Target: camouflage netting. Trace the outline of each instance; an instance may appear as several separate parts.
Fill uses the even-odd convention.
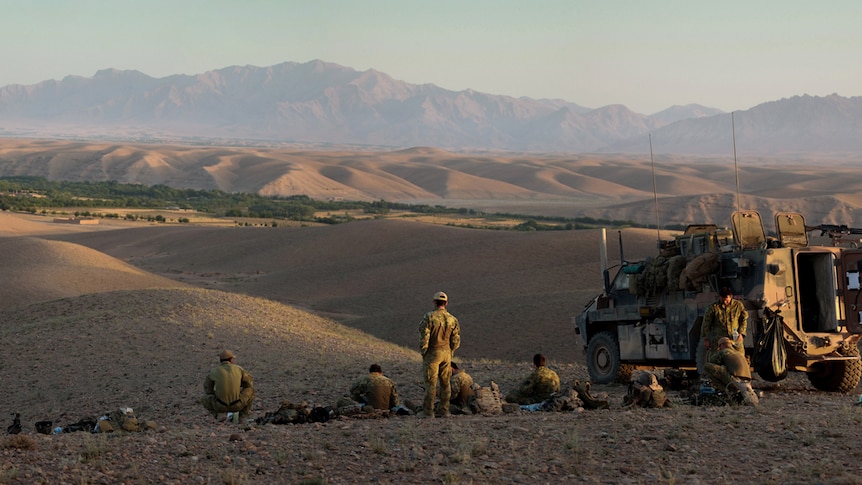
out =
[[[700,291],[706,282],[709,275],[719,271],[719,258],[717,253],[705,253],[696,257],[689,262],[685,256],[679,255],[669,257],[659,256],[647,259],[642,272],[637,275],[637,279],[631,290],[639,296],[650,296],[659,294],[665,291],[677,291],[681,290],[692,291]]]
[[[692,291],[700,291],[706,281],[708,276],[718,271],[719,267],[719,255],[716,253],[705,253],[698,256],[686,265],[679,277],[679,285],[681,289]]]
[[[668,260],[662,256],[658,256],[647,260],[644,271],[639,275],[637,287],[638,296],[645,296],[654,295],[662,292],[667,286],[668,264]]]
[[[679,255],[671,257],[668,261],[667,273],[668,287],[669,291],[676,291],[684,289],[680,287],[680,277],[687,264],[687,260],[685,256]]]

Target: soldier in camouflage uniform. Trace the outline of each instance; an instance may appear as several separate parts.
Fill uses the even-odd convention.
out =
[[[747,332],[748,314],[742,302],[734,299],[732,290],[727,287],[722,287],[719,292],[720,299],[708,307],[704,314],[701,327],[701,339],[696,354],[698,370],[703,375],[705,363],[710,360],[713,353],[717,352],[717,343],[719,339],[725,337],[731,340],[732,345],[736,350],[744,355],[744,344],[743,339]]]
[[[423,404],[423,417],[434,418],[434,403],[438,381],[440,386],[440,403],[441,415],[448,417],[451,393],[450,385],[451,371],[450,363],[454,352],[460,345],[460,326],[457,318],[447,311],[448,297],[445,292],[436,292],[433,298],[436,309],[423,316],[419,329],[420,337],[420,350],[423,357],[423,371],[425,387],[425,394]]]
[[[235,355],[229,350],[224,350],[220,355],[220,365],[212,369],[205,379],[204,385],[205,395],[201,400],[201,404],[217,419],[219,413],[238,412],[238,419],[245,419],[250,412],[254,398],[254,390],[252,376],[240,366],[235,364]]]
[[[506,402],[521,404],[531,404],[541,402],[549,398],[551,395],[560,391],[560,381],[557,373],[552,370],[545,367],[546,360],[544,355],[540,354],[535,354],[533,361],[535,369],[528,378],[524,381],[518,389],[511,392],[505,397]]]
[[[724,337],[718,340],[716,352],[711,353],[709,362],[705,363],[705,371],[715,388],[725,391],[730,395],[739,395],[744,403],[748,405],[759,405],[759,399],[750,385],[751,375],[751,370],[746,358],[734,348],[731,339]]]
[[[470,399],[474,396],[473,385],[473,378],[465,371],[460,369],[456,363],[452,361],[451,365],[452,373],[450,388],[452,391],[451,404],[462,408],[468,405]]]
[[[372,364],[369,369],[369,374],[355,382],[351,387],[350,394],[352,399],[363,404],[367,404],[377,409],[387,410],[398,406],[399,400],[396,386],[391,380],[383,375],[381,366],[377,364]]]

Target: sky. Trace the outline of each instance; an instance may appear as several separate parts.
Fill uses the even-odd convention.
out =
[[[432,84],[454,91],[471,89],[489,94],[566,100],[591,109],[619,103],[638,113],[651,114],[675,105],[698,104],[727,111],[745,110],[762,103],[799,95],[825,96],[835,93],[846,97],[862,95],[862,2],[855,0],[800,1],[796,0],[697,1],[693,0],[434,0],[0,0],[0,87],[12,84],[29,85],[70,75],[92,77],[99,69],[137,70],[156,78],[177,74],[192,75],[236,65],[270,66],[284,62],[305,62],[317,59],[363,71],[371,68],[412,84]]]

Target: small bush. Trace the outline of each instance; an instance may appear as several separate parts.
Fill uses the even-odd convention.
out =
[[[4,438],[0,444],[0,448],[7,449],[32,450],[37,448],[36,441],[33,437],[26,435],[18,434],[16,435],[10,435]]]

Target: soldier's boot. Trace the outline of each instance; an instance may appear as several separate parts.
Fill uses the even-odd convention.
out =
[[[444,407],[443,409],[442,407],[440,412],[439,417],[444,418],[449,418],[452,416],[448,407]]]
[[[422,411],[416,414],[417,417],[422,418],[428,418],[432,419],[435,418],[435,413],[433,408],[425,407],[424,406]]]
[[[745,381],[739,381],[731,383],[731,386],[736,388],[737,392],[741,395],[744,404],[751,406],[755,406],[759,405],[759,399],[749,382]]]

